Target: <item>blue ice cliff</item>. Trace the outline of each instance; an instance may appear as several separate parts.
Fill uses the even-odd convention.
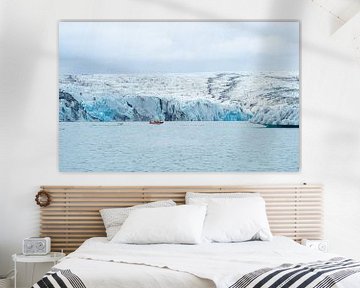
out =
[[[227,73],[153,74],[114,74],[70,75],[64,75],[60,77],[59,90],[59,121],[147,121],[155,119],[169,121],[248,121],[254,123],[266,125],[299,125],[299,79],[297,73],[287,72],[225,72]]]

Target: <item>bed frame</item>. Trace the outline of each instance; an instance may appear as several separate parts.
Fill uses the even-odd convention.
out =
[[[297,241],[304,239],[322,239],[323,214],[322,201],[322,189],[321,185],[295,184],[296,185],[244,186],[42,186],[41,189],[49,193],[52,201],[49,206],[41,208],[40,223],[40,232],[42,237],[49,236],[52,240],[52,251],[63,251],[67,253],[72,252],[90,237],[105,236],[105,229],[98,209],[116,207],[126,207],[158,200],[172,199],[179,204],[184,204],[185,192],[199,192],[214,193],[229,192],[233,193],[240,192],[259,192],[266,201],[267,211],[271,229],[274,235],[285,235]]]

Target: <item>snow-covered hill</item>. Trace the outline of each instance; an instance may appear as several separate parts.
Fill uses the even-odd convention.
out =
[[[155,119],[170,121],[236,121],[249,120],[254,123],[270,125],[299,125],[299,78],[296,72],[223,72],[223,73],[155,74],[119,74],[65,75],[60,77],[59,90],[60,107],[59,112],[60,121],[147,121]],[[65,94],[69,100],[63,99]]]

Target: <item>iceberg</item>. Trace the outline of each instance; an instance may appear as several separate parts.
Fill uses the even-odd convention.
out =
[[[251,118],[250,122],[257,124],[260,124],[268,126],[299,126],[299,107],[290,107],[282,105],[278,106],[265,108],[259,111]]]
[[[154,119],[169,121],[249,121],[253,123],[265,125],[299,125],[299,78],[297,72],[222,72],[220,73],[181,73],[149,74],[118,74],[62,75],[59,80],[59,100],[60,104],[59,115],[59,121],[148,121]]]
[[[63,122],[86,121],[97,121],[98,119],[90,115],[80,103],[70,94],[66,92],[60,90],[59,93],[59,101],[60,105],[59,112],[59,120]]]

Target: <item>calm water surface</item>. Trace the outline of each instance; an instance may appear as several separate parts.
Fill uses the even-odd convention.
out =
[[[143,122],[128,122],[124,123],[106,122],[60,122],[60,147],[59,151],[60,171],[65,172],[82,172],[86,171],[101,172],[131,172],[135,171],[144,172],[225,172],[278,171],[295,172],[299,170],[299,129],[277,128],[263,128],[247,122],[167,122],[161,125],[153,125]]]

